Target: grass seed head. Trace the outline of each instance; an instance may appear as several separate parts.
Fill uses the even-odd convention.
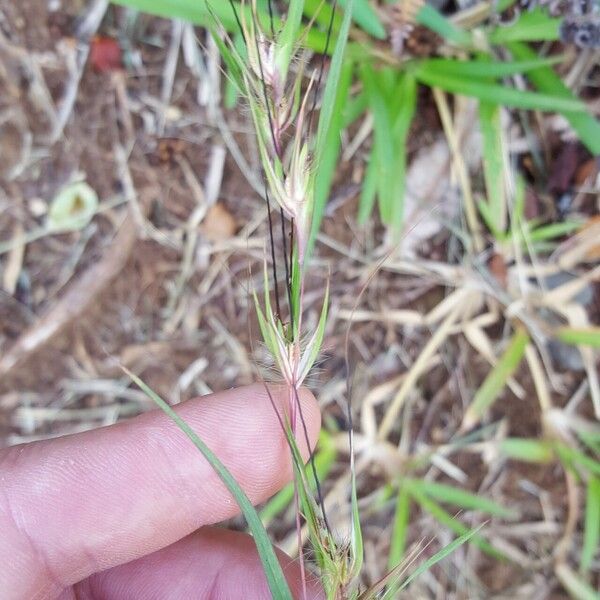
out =
[[[258,32],[256,43],[247,43],[249,63],[254,75],[259,81],[262,80],[274,93],[275,98],[282,98],[282,81],[275,60],[276,44],[266,38],[262,32]]]

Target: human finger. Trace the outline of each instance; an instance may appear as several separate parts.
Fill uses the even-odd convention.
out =
[[[7,598],[48,597],[95,572],[129,562],[171,544],[204,525],[227,519],[238,512],[237,504],[208,463],[191,443],[167,417],[156,411],[116,425],[76,435],[10,448],[0,453],[1,490],[0,503],[0,587]],[[177,411],[191,426],[227,467],[254,504],[266,500],[292,478],[292,469],[286,440],[264,385],[255,385],[193,400],[177,407]],[[319,409],[309,391],[301,391],[300,400],[310,440],[313,445],[320,425]],[[272,400],[281,412],[288,403],[288,390],[281,387],[271,390]],[[298,441],[305,457],[309,453],[301,434]]]

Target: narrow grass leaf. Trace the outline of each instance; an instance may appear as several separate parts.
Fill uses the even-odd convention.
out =
[[[234,31],[237,27],[234,12],[229,2],[204,0],[111,0],[116,4],[128,6],[144,12],[168,18],[176,18],[185,20],[199,25],[206,26],[213,23],[212,12],[223,26],[229,31]],[[241,2],[232,3],[239,14],[247,10],[247,16],[250,17],[249,6],[242,6]],[[267,15],[261,15],[265,21]]]
[[[535,228],[528,232],[528,237],[531,242],[538,242],[550,240],[565,236],[581,227],[581,222],[569,221],[565,221],[567,222],[553,223]]]
[[[526,462],[539,463],[544,464],[550,462],[554,459],[554,453],[551,445],[547,442],[539,440],[522,438],[506,438],[500,442],[500,451],[508,458]]]
[[[567,344],[574,345],[581,345],[590,346],[596,348],[600,348],[600,327],[593,327],[578,329],[574,328],[564,327],[557,331],[556,336],[558,339]]]
[[[348,99],[343,108],[343,120],[342,129],[345,129],[355,122],[366,110],[368,106],[368,95],[363,91],[362,91],[354,97]]]
[[[292,600],[292,595],[281,567],[267,533],[263,526],[258,514],[250,501],[229,471],[211,450],[204,443],[185,421],[159,396],[137,376],[126,368],[122,367],[125,372],[140,388],[179,428],[191,441],[202,454],[223,482],[236,501],[246,520],[256,543],[257,549],[273,599]]]
[[[505,239],[505,236],[503,236],[501,231],[497,229],[496,225],[496,221],[491,210],[491,204],[487,201],[482,200],[477,203],[478,210],[485,224],[493,234],[495,238],[500,239]]]
[[[479,122],[482,135],[483,163],[484,176],[487,193],[487,209],[485,219],[489,228],[497,237],[505,232],[506,224],[507,206],[504,182],[504,161],[503,134],[500,116],[500,107],[494,103],[482,101],[479,105]]]
[[[379,165],[380,162],[377,153],[377,147],[374,146],[368,159],[367,165],[362,184],[361,193],[359,198],[359,202],[357,220],[359,224],[364,225],[367,221],[373,210],[377,194]]]
[[[574,98],[566,98],[562,96],[521,90],[493,83],[447,75],[435,69],[429,69],[426,62],[415,68],[414,73],[418,80],[430,86],[437,87],[450,92],[473,97],[486,101],[524,109],[537,110],[548,112],[585,112],[585,107],[582,102]]]
[[[236,84],[232,82],[231,78],[227,76],[224,82],[224,86],[223,101],[225,108],[229,110],[233,109],[237,104],[239,97],[239,88]]]
[[[600,478],[591,476],[587,484],[584,532],[580,563],[580,569],[583,573],[587,573],[591,567],[600,542]]]
[[[474,529],[466,531],[423,563],[405,580],[402,583],[397,591],[404,589],[413,581],[421,575],[429,570],[438,563],[453,553],[461,546],[469,541],[476,536],[483,526],[483,524]]]
[[[276,341],[273,338],[271,328],[268,323],[263,312],[255,292],[253,295],[260,330],[264,341],[269,351],[274,357],[278,357],[278,349]]]
[[[596,461],[577,449],[569,447],[564,444],[556,444],[555,447],[556,452],[566,467],[573,468],[577,465],[584,469],[594,476],[600,477],[600,462]]]
[[[475,425],[499,396],[506,385],[507,380],[514,372],[522,360],[529,339],[528,335],[524,329],[518,329],[514,335],[508,347],[496,365],[488,375],[476,393],[472,402],[465,413],[462,425],[463,429],[469,429]]]
[[[353,18],[357,25],[364,31],[373,37],[382,40],[386,38],[387,34],[383,25],[377,14],[368,0],[354,0],[353,5]],[[348,4],[348,0],[339,0],[339,3],[346,8]]]
[[[561,563],[555,567],[556,575],[560,582],[574,600],[598,600],[598,592],[585,582],[581,577],[565,564]]]
[[[433,58],[422,61],[421,64],[425,64],[428,70],[435,71],[448,75],[452,75],[460,77],[471,77],[487,79],[495,79],[526,72],[542,67],[549,66],[562,62],[565,57],[559,56],[547,58],[539,58],[530,60],[499,62],[473,59],[467,60],[460,60],[444,58]]]
[[[373,119],[374,126],[373,147],[378,159],[376,163],[377,173],[376,181],[377,185],[377,196],[381,219],[387,225],[391,225],[395,199],[394,186],[390,184],[394,180],[395,153],[396,149],[389,109],[375,70],[371,64],[367,63],[362,66],[360,73],[364,88],[369,98],[369,106]]]
[[[337,38],[323,95],[317,130],[315,153],[318,164],[320,159],[331,123],[341,71],[352,18],[353,0],[348,0],[339,32]]]
[[[514,518],[516,515],[515,511],[506,508],[496,502],[453,486],[431,481],[421,480],[412,480],[411,485],[413,489],[418,489],[426,495],[439,501],[445,503],[467,510],[475,510],[495,516],[507,518]]]
[[[392,533],[390,543],[390,548],[388,558],[388,569],[393,569],[402,562],[405,550],[408,531],[410,504],[410,497],[407,486],[400,482],[399,490],[396,503]]]
[[[368,0],[354,0],[354,5],[352,13],[353,21],[364,31],[376,39],[385,39],[386,35],[386,31],[377,14]],[[328,27],[333,9],[331,2],[326,2],[322,0],[305,0],[305,15],[326,29]],[[333,18],[333,22],[332,31],[334,35],[338,34],[341,28],[342,22],[342,18],[339,12],[336,12]],[[347,0],[339,0],[340,6],[347,6]]]
[[[391,220],[394,231],[400,231],[403,223],[404,211],[404,201],[406,190],[406,180],[407,158],[408,137],[415,113],[417,102],[417,85],[416,80],[411,72],[405,72],[401,77],[394,94],[398,100],[399,105],[393,108],[393,114],[397,115],[393,127],[393,134],[396,147],[394,177],[392,187],[394,197]]]
[[[532,11],[522,11],[517,21],[511,25],[505,26],[500,26],[489,32],[487,36],[489,43],[499,45],[514,41],[553,41],[559,39],[559,32],[560,24],[562,19],[549,16],[547,11],[541,9],[537,9]]]
[[[581,441],[594,453],[600,455],[600,432],[589,431],[579,430],[577,434]]]
[[[466,534],[472,530],[467,527],[457,518],[453,516],[442,508],[439,504],[429,498],[421,491],[411,486],[410,491],[412,497],[424,510],[428,512],[438,521],[456,534],[461,536]],[[480,535],[474,533],[471,537],[473,543],[479,547],[482,551],[491,556],[498,559],[505,559],[504,555],[492,546]]]
[[[314,205],[309,244],[309,254],[312,249],[321,225],[322,220],[340,155],[342,130],[347,126],[344,120],[345,113],[344,108],[348,100],[348,96],[352,79],[353,65],[350,61],[345,61],[342,68],[336,94],[331,123],[324,140],[321,155],[315,171],[314,200]]]
[[[352,523],[350,544],[351,548],[351,563],[349,569],[349,574],[351,578],[355,578],[359,576],[362,568],[364,557],[364,551],[359,508],[357,496],[356,471],[352,467],[351,474],[351,505]]]
[[[446,18],[429,3],[425,3],[416,15],[416,22],[424,26],[433,31],[449,42],[459,46],[470,46],[472,43],[472,37],[470,33],[458,27]]]
[[[561,112],[573,128],[581,140],[592,154],[600,155],[600,122],[587,112],[572,112],[557,107],[557,112]],[[528,78],[540,91],[567,99],[575,99],[573,94],[551,67],[541,67],[528,72]],[[526,44],[519,42],[509,42],[506,47],[517,60],[532,60],[537,58],[537,53]]]
[[[237,87],[238,91],[244,90],[244,83],[242,74],[244,67],[239,55],[230,49],[215,29],[212,24],[207,26],[212,37],[219,50],[222,59],[227,69],[228,76],[228,81]],[[237,39],[241,39],[241,34],[237,33]]]
[[[239,96],[243,88],[243,79],[240,71],[234,75],[231,70],[227,68],[227,75],[225,83],[224,102],[226,108],[230,109],[236,106]],[[238,57],[236,63],[237,65],[240,58],[248,56],[247,55],[243,33],[237,30],[231,35],[233,48],[235,51],[234,56]],[[215,32],[211,30],[214,39]],[[232,82],[232,76],[235,76]],[[218,41],[221,41],[220,36]]]
[[[277,39],[275,54],[275,62],[279,70],[279,74],[281,81],[285,81],[287,76],[288,71],[293,52],[298,40],[304,6],[304,0],[290,0],[289,4],[289,8],[285,19],[283,28]]]
[[[111,0],[112,3],[123,6],[127,6],[146,13],[171,19],[175,18],[184,20],[205,27],[213,24],[215,16],[220,23],[228,32],[236,32],[238,28],[233,9],[228,1],[220,0]],[[326,34],[313,27],[305,37],[305,45],[316,52],[323,52],[326,45]],[[233,5],[240,16],[244,17],[248,23],[252,20],[252,8],[249,2],[242,2],[234,1]],[[258,21],[265,30],[270,27],[270,19],[268,13],[263,10],[257,10]],[[274,17],[274,27],[278,30],[281,26],[281,19]]]
[[[330,21],[333,10],[331,4],[322,0],[304,0],[304,14],[310,19],[322,26],[323,29],[327,29]],[[342,18],[340,14],[336,12],[333,16],[332,32],[335,33],[340,29]]]

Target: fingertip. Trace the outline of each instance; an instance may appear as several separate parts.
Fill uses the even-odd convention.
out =
[[[171,420],[158,410],[120,424],[71,436],[28,445],[4,455],[4,495],[12,505],[21,507],[23,517],[14,533],[26,544],[29,573],[41,571],[48,565],[55,577],[66,584],[83,579],[92,572],[121,564],[169,545],[203,525],[218,522],[236,515],[240,510],[228,490],[212,467]],[[291,398],[300,405],[301,420],[296,429],[299,449],[306,459],[316,443],[320,426],[320,414],[316,400],[309,390],[301,388],[296,399],[287,388],[279,386],[273,392],[262,384],[251,386],[189,401],[174,408],[228,469],[253,503],[263,502],[292,480],[293,470],[288,441],[272,408],[289,409]],[[15,552],[0,538],[0,558]],[[18,584],[30,590],[34,582],[31,578]],[[31,553],[29,544],[33,540],[39,552]]]

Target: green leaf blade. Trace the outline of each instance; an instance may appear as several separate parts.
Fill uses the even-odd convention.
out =
[[[347,44],[352,18],[353,0],[348,0],[346,6],[340,30],[338,34],[324,91],[317,129],[315,154],[318,161],[323,148],[324,142],[331,124],[332,117],[335,105],[336,93],[342,69],[343,59]]]
[[[506,229],[507,203],[504,182],[505,163],[504,159],[503,136],[500,117],[500,108],[497,104],[483,101],[479,105],[479,122],[483,140],[483,168],[488,200],[486,214],[489,227],[494,233],[501,236]]]
[[[482,496],[473,494],[465,490],[449,485],[431,481],[421,480],[416,480],[412,482],[412,487],[421,491],[426,495],[441,502],[451,504],[457,507],[467,510],[473,510],[499,517],[508,518],[514,518],[516,515],[515,511],[508,509],[497,503]]]
[[[437,72],[443,74],[459,77],[470,77],[488,79],[495,79],[528,72],[543,67],[549,67],[555,64],[562,62],[563,57],[561,56],[546,58],[539,58],[528,60],[499,62],[495,61],[479,59],[460,60],[444,58],[433,58],[421,61],[420,65],[425,65],[428,70]]]
[[[499,26],[488,33],[488,40],[491,44],[500,45],[508,42],[521,41],[554,41],[559,39],[559,31],[561,19],[552,17],[544,10],[539,8],[532,11],[523,11],[515,23],[507,26]]]
[[[584,535],[581,553],[580,566],[581,571],[585,573],[591,568],[594,557],[598,549],[600,542],[600,478],[591,476],[588,481],[586,497],[586,503],[584,523]]]
[[[436,564],[447,557],[460,547],[477,535],[482,526],[480,526],[474,529],[466,531],[419,566],[401,585],[397,591],[400,591],[405,588],[420,575],[429,570]]]
[[[401,481],[397,498],[394,516],[394,521],[388,558],[388,569],[392,569],[400,564],[404,555],[408,531],[410,504],[410,496],[407,488]]]
[[[557,338],[564,343],[572,345],[580,345],[589,346],[595,348],[600,348],[600,327],[595,327],[591,326],[588,328],[583,328],[581,329],[565,327],[558,330],[557,334]]]
[[[523,438],[506,438],[500,442],[500,450],[507,458],[527,462],[546,464],[552,461],[554,457],[554,453],[551,445],[547,441]]]
[[[304,8],[304,0],[290,0],[289,7],[284,23],[283,29],[277,38],[276,47],[275,61],[278,68],[281,81],[285,81],[286,79],[291,59],[298,40]]]
[[[471,404],[465,413],[462,426],[465,430],[469,429],[478,421],[500,395],[508,380],[520,363],[524,355],[529,339],[527,332],[523,329],[518,329],[504,353],[496,365],[490,372],[476,393]]]
[[[557,107],[556,111],[562,113],[590,152],[595,155],[600,155],[600,122],[588,112],[574,112],[567,110],[563,110]],[[547,94],[551,94],[567,99],[575,99],[573,94],[551,67],[541,67],[528,72],[528,78],[538,89]],[[526,44],[519,42],[509,42],[506,47],[517,60],[531,60],[537,58],[537,54]]]
[[[323,218],[333,179],[335,175],[341,148],[341,134],[345,126],[344,119],[344,107],[348,99],[354,66],[350,61],[344,61],[337,90],[331,124],[324,139],[320,159],[316,166],[314,184],[314,203],[308,251],[310,256]]]
[[[467,534],[470,530],[458,519],[442,508],[439,504],[428,497],[420,490],[410,484],[410,493],[414,500],[420,505],[422,509],[427,511],[438,521],[456,534],[461,536]],[[505,559],[504,555],[495,548],[480,535],[475,532],[469,539],[483,551],[490,556],[497,559]]]
[[[424,26],[433,31],[448,41],[458,46],[468,46],[472,45],[472,37],[470,33],[458,27],[445,17],[430,4],[425,3],[418,12],[416,18],[417,23]]]
[[[415,69],[415,75],[419,81],[433,87],[437,87],[446,91],[476,98],[485,101],[530,110],[538,110],[548,112],[559,112],[582,113],[586,110],[582,102],[574,98],[567,98],[563,96],[519,90],[514,88],[480,80],[467,79],[449,75],[428,67],[427,63],[423,63]]]
[[[382,40],[386,38],[387,34],[384,26],[368,0],[353,0],[352,18],[361,29],[376,39]],[[347,6],[349,0],[338,0],[342,6]]]

